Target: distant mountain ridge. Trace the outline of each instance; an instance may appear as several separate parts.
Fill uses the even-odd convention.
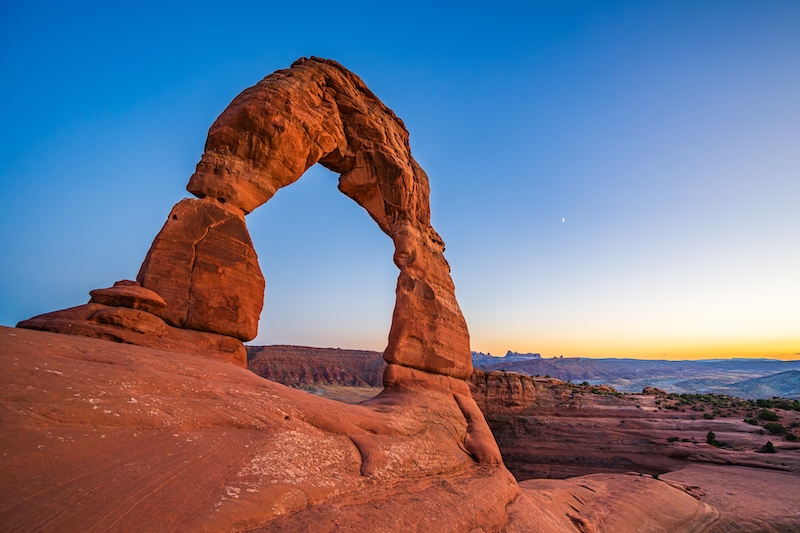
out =
[[[514,360],[501,357],[481,358],[473,357],[474,367],[487,371],[500,370],[531,375],[549,376],[566,381],[587,381],[593,384],[607,384],[621,391],[628,392],[640,391],[645,387],[652,386],[679,393],[698,393],[717,392],[751,399],[778,396],[790,398],[800,398],[800,394],[792,372],[783,378],[770,380],[765,378],[792,371],[800,371],[800,360],[790,361],[759,359],[744,359],[681,361],[622,359],[563,358]]]

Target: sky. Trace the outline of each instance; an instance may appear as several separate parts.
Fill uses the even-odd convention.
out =
[[[737,357],[800,358],[800,3],[795,1],[579,2],[375,2],[140,2],[126,6],[103,2],[0,1],[0,192],[0,325],[11,326],[34,315],[86,303],[90,290],[133,278],[172,205],[188,195],[184,188],[201,155],[209,126],[239,92],[303,56],[331,57],[357,74],[407,124],[414,156],[430,177],[433,226],[445,240],[458,300],[470,329],[472,350],[501,354],[509,350],[553,356],[670,358]],[[337,175],[317,166],[246,218],[268,286],[256,344],[288,344],[381,350],[386,346],[398,272],[392,261],[392,243],[362,209],[336,190]]]

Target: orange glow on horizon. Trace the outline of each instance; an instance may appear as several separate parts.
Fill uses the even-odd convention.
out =
[[[800,360],[800,338],[772,341],[728,341],[692,339],[666,339],[662,341],[646,340],[616,341],[608,339],[586,340],[568,340],[544,339],[540,342],[503,340],[492,340],[484,343],[473,340],[473,350],[496,355],[503,355],[509,350],[521,353],[539,353],[546,358],[559,357],[617,358],[681,360],[748,358],[764,358],[786,360]]]

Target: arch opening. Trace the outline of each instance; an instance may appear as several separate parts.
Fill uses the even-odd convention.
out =
[[[392,242],[350,199],[339,193],[335,188],[337,176],[319,165],[314,165],[293,186],[282,189],[266,205],[247,216],[248,227],[266,283],[263,309],[260,316],[257,338],[247,344],[260,345],[288,345],[384,351],[394,303],[393,292],[397,276],[397,268],[387,260],[393,253]]]

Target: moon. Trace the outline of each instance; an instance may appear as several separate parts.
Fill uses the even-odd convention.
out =
[[[565,218],[562,217],[562,222],[565,222]]]

